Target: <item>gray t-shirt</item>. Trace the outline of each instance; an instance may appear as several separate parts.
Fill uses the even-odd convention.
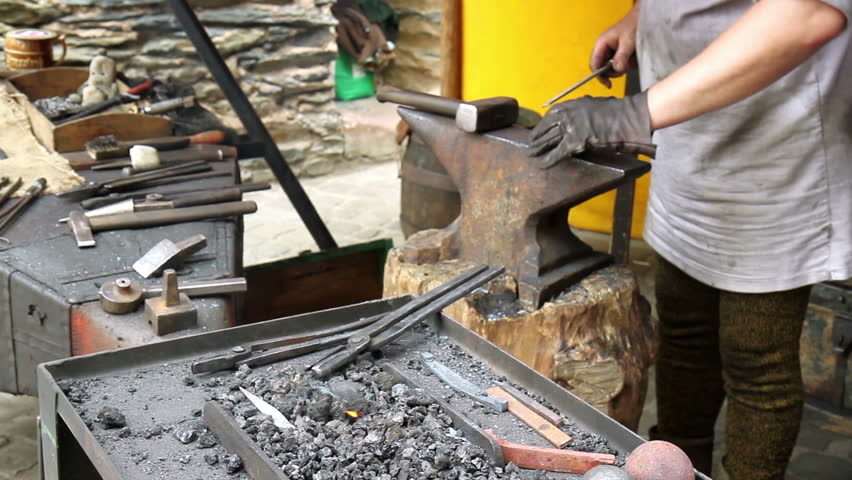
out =
[[[852,0],[827,0],[846,14],[849,23],[844,31],[803,64],[762,91],[734,105],[656,132],[654,138],[659,150],[653,164],[650,195],[644,235],[647,242],[665,258],[699,281],[726,290],[748,293],[779,291],[827,280],[841,280],[852,277],[852,53]],[[755,3],[749,0],[642,0],[636,47],[644,90],[696,56]]]

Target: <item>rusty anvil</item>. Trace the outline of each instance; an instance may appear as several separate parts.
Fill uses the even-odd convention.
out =
[[[627,263],[635,179],[650,170],[650,164],[631,156],[608,151],[590,151],[561,162],[549,169],[540,169],[527,151],[530,130],[515,126],[481,134],[467,133],[457,129],[453,119],[406,107],[399,107],[399,114],[432,151],[443,166],[460,192],[461,210],[459,217],[444,230],[451,232],[450,247],[455,257],[471,262],[505,266],[507,272],[517,279],[519,301],[528,311],[533,311],[590,272],[612,263]],[[610,255],[595,251],[573,234],[567,222],[569,208],[615,188],[617,192]]]

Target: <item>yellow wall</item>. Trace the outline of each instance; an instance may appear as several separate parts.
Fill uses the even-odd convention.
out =
[[[467,100],[502,95],[516,97],[522,106],[544,113],[543,103],[589,73],[589,56],[597,36],[626,14],[632,4],[632,0],[613,0],[604,2],[582,0],[463,0],[463,36],[462,79],[463,97]],[[570,223],[577,228],[610,232],[614,193],[607,193],[571,210]],[[647,201],[648,175],[638,182],[634,207],[633,237],[640,237]],[[611,91],[596,81],[590,82],[570,95],[566,99],[587,95],[599,96],[624,95],[624,79],[617,79]]]

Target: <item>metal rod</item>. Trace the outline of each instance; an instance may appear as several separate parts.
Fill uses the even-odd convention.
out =
[[[211,296],[236,293],[243,293],[247,291],[247,283],[245,278],[240,277],[206,281],[196,281],[181,283],[178,284],[178,291],[191,297],[198,296]],[[143,296],[147,298],[155,297],[161,295],[162,289],[161,285],[146,287],[143,291]]]
[[[287,163],[270,134],[223,60],[195,14],[185,0],[167,0],[193,45],[211,73],[243,125],[252,137],[263,142],[265,146],[265,158],[286,194],[320,249],[336,248],[337,244]]]
[[[596,70],[565,90],[542,105],[542,107],[548,107],[560,99],[577,89],[589,82],[591,80],[607,72],[613,68],[612,60],[609,60],[604,66]]]
[[[449,117],[455,117],[459,107],[462,102],[458,100],[443,97],[419,92],[389,88],[383,88],[376,95],[377,100],[381,102],[391,102],[419,109],[425,111]]]

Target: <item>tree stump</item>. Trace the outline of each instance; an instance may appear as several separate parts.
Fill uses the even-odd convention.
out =
[[[658,334],[647,303],[640,294],[637,279],[627,267],[613,266],[596,271],[534,312],[525,311],[517,301],[517,289],[514,279],[506,276],[493,280],[485,291],[478,291],[446,308],[445,313],[575,394],[632,430],[637,430],[647,388],[648,378],[647,368],[654,362]],[[450,250],[441,243],[441,231],[428,230],[412,236],[406,244],[389,252],[384,275],[384,296],[425,293],[470,267],[470,263],[448,258]]]

